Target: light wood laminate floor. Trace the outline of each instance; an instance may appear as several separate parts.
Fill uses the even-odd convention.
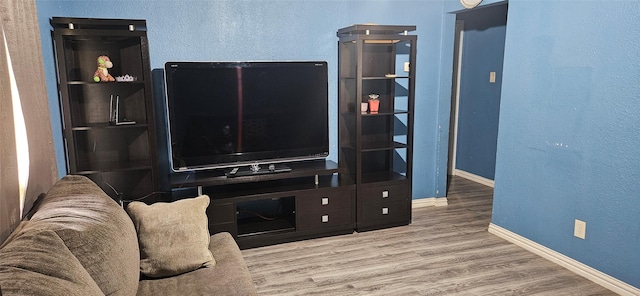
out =
[[[487,232],[491,217],[493,192],[491,188],[454,176],[447,196],[449,205],[445,207],[424,207],[413,210],[413,220],[411,225],[381,230],[281,244],[242,251],[260,295],[617,295],[612,292],[557,265]]]

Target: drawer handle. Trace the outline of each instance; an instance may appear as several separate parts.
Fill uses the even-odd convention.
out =
[[[389,209],[390,208],[384,207],[382,209],[382,214],[385,215],[389,214]]]
[[[388,198],[389,196],[389,192],[388,190],[384,190],[383,192],[382,190],[382,198]]]
[[[328,205],[329,203],[329,198],[327,197],[323,197],[321,200],[321,204],[324,205]]]
[[[329,222],[329,215],[322,215],[322,223],[326,223]]]

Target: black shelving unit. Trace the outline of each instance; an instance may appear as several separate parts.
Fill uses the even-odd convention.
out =
[[[416,36],[408,33],[416,30],[416,26],[366,25],[353,25],[337,31],[339,60],[338,71],[339,129],[339,165],[356,184],[357,230],[362,231],[409,224],[411,220],[411,191],[413,144],[413,130],[415,91]],[[361,104],[368,102],[369,94],[378,94],[379,110],[375,113]]]
[[[157,155],[155,147],[155,137],[148,44],[146,32],[146,21],[140,20],[73,18],[55,17],[50,20],[56,61],[59,93],[67,161],[67,170],[69,174],[85,175],[94,181],[108,194],[117,201],[136,199],[150,195],[146,201],[154,199],[153,193],[158,190],[157,173]],[[114,66],[107,71],[114,77],[129,75],[133,79],[123,82],[95,82],[93,78],[96,70],[98,57],[105,55],[109,57]],[[119,125],[112,123],[117,101]]]

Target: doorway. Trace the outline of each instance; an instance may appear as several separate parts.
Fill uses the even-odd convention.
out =
[[[452,86],[448,170],[448,176],[459,176],[492,187],[495,171],[495,163],[501,93],[502,73],[508,3],[498,4],[457,13],[456,19]]]

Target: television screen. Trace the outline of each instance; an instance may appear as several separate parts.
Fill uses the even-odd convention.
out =
[[[278,163],[292,161],[325,158],[329,152],[328,117],[328,71],[326,62],[306,61],[302,62],[166,62],[165,69],[170,146],[173,171],[234,167],[245,165]]]

